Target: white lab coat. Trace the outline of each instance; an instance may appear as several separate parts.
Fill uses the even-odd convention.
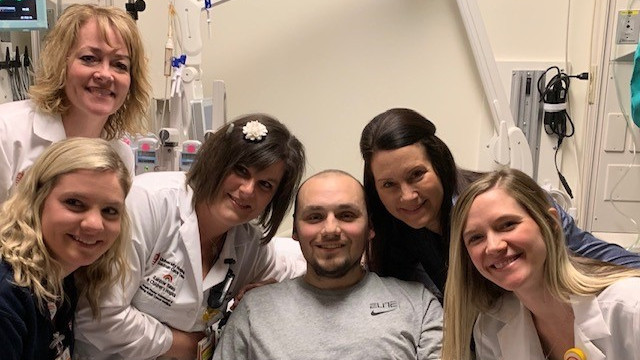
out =
[[[585,353],[587,360],[640,360],[640,278],[628,278],[616,282],[596,296],[578,297],[571,297],[575,317],[574,326],[574,345]],[[478,360],[498,359],[539,360],[545,359],[530,313],[512,293],[503,297],[502,306],[497,305],[491,312],[480,315],[474,329],[474,337],[476,344],[476,354]]]
[[[279,280],[299,276],[304,269],[288,266],[277,260],[271,243],[264,246],[258,245],[262,235],[257,227],[248,224],[237,226],[229,230],[219,258],[203,280],[198,219],[191,206],[193,191],[185,186],[185,174],[180,172],[159,172],[140,175],[135,178],[133,187],[127,198],[127,208],[132,220],[133,236],[130,257],[131,277],[127,281],[124,291],[118,286],[100,302],[102,321],[93,321],[87,302],[80,301],[76,318],[76,357],[95,359],[153,359],[166,352],[172,344],[172,336],[169,326],[184,331],[201,331],[206,327],[203,318],[209,289],[224,280],[229,266],[223,263],[223,259],[234,259],[236,263],[230,266],[236,276],[229,293],[228,300],[246,284],[272,278]],[[112,352],[120,355],[109,356]]]
[[[30,100],[25,100],[7,103],[0,105],[0,203],[4,202],[9,196],[10,190],[15,183],[17,178],[22,176],[25,170],[29,168],[48,146],[55,142],[65,139],[66,135],[60,115],[51,115],[43,113],[37,110],[34,103]],[[120,140],[112,140],[111,144],[122,159],[131,174],[134,174],[134,158],[131,148]]]

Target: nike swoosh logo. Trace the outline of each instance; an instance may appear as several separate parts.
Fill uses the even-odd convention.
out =
[[[396,310],[396,308],[391,308],[389,309],[381,309],[373,310],[371,311],[371,315],[373,316],[389,312]]]

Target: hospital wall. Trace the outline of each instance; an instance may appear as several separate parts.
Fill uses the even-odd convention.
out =
[[[456,2],[449,0],[234,0],[213,8],[210,39],[204,18],[200,25],[203,38],[202,67],[205,96],[211,96],[213,80],[220,79],[226,83],[228,119],[252,112],[268,113],[286,123],[305,145],[308,156],[307,176],[326,168],[340,168],[362,178],[362,163],[357,145],[361,130],[376,114],[393,107],[413,108],[434,122],[439,136],[449,145],[459,165],[474,169],[486,170],[488,153],[485,146],[493,133],[493,125],[471,49]],[[574,73],[588,71],[592,19],[595,0],[573,1],[570,8],[567,0],[516,1],[508,0],[478,0],[496,61],[564,62],[566,53]],[[138,21],[158,77],[161,68],[166,34],[166,1],[151,0]],[[571,184],[577,183],[578,171],[572,150],[580,151],[582,120],[585,111],[586,83],[572,82],[570,95],[571,113],[576,125],[577,136],[565,148],[563,172]],[[281,227],[282,235],[287,235],[290,224],[289,220]],[[114,0],[115,5],[124,7],[125,0]]]

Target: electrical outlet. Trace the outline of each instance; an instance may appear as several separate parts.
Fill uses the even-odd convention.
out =
[[[617,37],[616,44],[637,44],[640,36],[640,10],[623,10],[618,13]]]

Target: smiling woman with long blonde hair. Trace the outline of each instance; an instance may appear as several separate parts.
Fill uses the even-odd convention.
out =
[[[588,359],[640,359],[640,271],[569,254],[564,243],[564,236],[557,212],[544,191],[533,179],[518,170],[506,169],[484,175],[461,194],[453,210],[448,273],[445,300],[443,360],[463,360],[472,358],[470,345],[473,333],[476,359],[563,359],[566,352],[582,353]]]
[[[106,141],[101,139],[73,138],[58,142],[47,149],[21,181],[12,197],[0,209],[0,346],[3,350],[2,359],[57,359],[73,353],[73,328],[75,308],[80,294],[90,304],[95,318],[100,316],[96,300],[104,290],[119,280],[123,283],[127,268],[124,255],[129,235],[129,222],[124,203],[131,184],[130,176],[120,157]]]

